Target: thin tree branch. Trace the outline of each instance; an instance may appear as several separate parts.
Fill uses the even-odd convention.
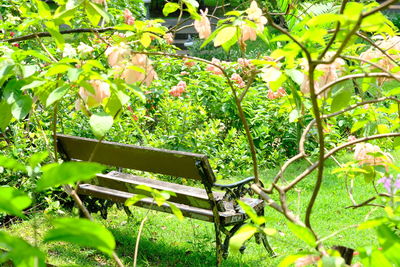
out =
[[[5,42],[9,43],[13,43],[32,39],[37,38],[47,37],[51,37],[51,34],[48,32],[37,32],[39,33],[35,33],[18,37],[9,39],[6,39],[0,40],[0,43]],[[105,28],[83,28],[66,30],[60,31],[60,34],[64,34],[83,33],[93,33],[91,32],[101,33],[115,30],[115,28],[111,27],[107,27]]]
[[[326,153],[324,158],[326,159],[328,158],[335,153],[347,147],[355,144],[372,140],[376,139],[394,137],[399,137],[400,133],[388,133],[386,134],[380,134],[366,137],[357,139],[353,141],[349,142],[346,143],[332,149],[327,153]],[[303,179],[313,171],[319,166],[319,162],[315,163],[304,171],[303,173],[298,176],[282,189],[286,192],[292,188]]]

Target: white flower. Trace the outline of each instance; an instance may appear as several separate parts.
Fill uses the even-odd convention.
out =
[[[77,54],[77,52],[75,48],[73,48],[71,44],[66,43],[64,47],[63,53],[63,57],[75,57]]]
[[[94,50],[91,46],[84,44],[86,43],[80,42],[79,47],[78,45],[77,49],[80,54],[88,54],[94,51]]]

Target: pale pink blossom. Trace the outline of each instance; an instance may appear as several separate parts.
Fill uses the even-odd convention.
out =
[[[93,2],[97,4],[103,4],[107,1],[105,0],[90,0]]]
[[[217,75],[221,75],[223,74],[222,70],[214,65],[208,64],[206,68],[206,70],[211,72]],[[217,65],[221,65],[221,61],[215,58],[212,58],[212,63],[216,64]]]
[[[109,97],[110,97],[110,85],[107,83],[103,81],[99,80],[90,80],[89,83],[93,88],[94,92],[94,94],[90,92],[83,87],[80,87],[79,92],[81,99],[85,102],[88,107],[94,107],[98,106],[103,103],[103,100]]]
[[[338,79],[343,72],[345,64],[346,64],[344,60],[340,58],[336,58],[334,62],[330,64],[321,64],[316,67],[316,74],[321,73],[323,74],[319,76],[315,79],[314,85],[316,93],[323,87],[328,84]],[[300,87],[302,92],[306,95],[310,93],[310,86],[308,74],[308,67],[307,63],[304,59],[301,64],[300,64],[305,71],[304,76],[303,82]],[[328,60],[335,54],[329,51],[324,59]],[[326,90],[322,95],[322,96],[326,97],[330,90]]]
[[[111,67],[117,66],[121,67],[130,55],[130,47],[126,44],[122,42],[118,44],[120,45],[108,47],[105,52],[105,53],[108,57],[108,61]]]
[[[287,94],[284,88],[281,87],[275,92],[270,89],[268,90],[267,94],[267,98],[272,100],[275,99],[280,98],[287,95]]]
[[[169,45],[173,44],[174,39],[172,38],[174,37],[172,33],[166,33],[164,36],[164,40],[168,43],[166,44],[171,44]]]
[[[130,64],[126,65],[124,70],[121,76],[121,78],[125,79],[126,83],[131,84],[137,82],[142,82],[149,86],[153,80],[158,78],[156,73],[151,64],[153,62],[145,55],[141,54],[137,54],[132,57]],[[142,69],[144,71],[139,71],[134,68],[138,68],[137,67]],[[135,66],[131,68],[130,67],[130,66]]]
[[[124,16],[124,20],[125,24],[132,25],[135,23],[135,19],[132,14],[130,10],[126,9],[125,9],[123,13]]]
[[[183,76],[185,75],[189,75],[189,72],[183,71],[179,74]]]
[[[250,60],[243,58],[238,58],[238,60],[237,60],[239,65],[241,65],[243,67],[249,67],[253,65],[251,63]]]
[[[396,65],[395,63],[380,51],[374,47],[372,47],[360,54],[360,58],[373,63],[381,68],[385,71],[390,72]],[[393,59],[398,60],[400,59],[400,36],[395,36],[390,38],[376,42],[377,45],[388,53]],[[378,85],[382,85],[386,81],[390,78],[382,77],[378,77],[377,79]],[[371,65],[370,69],[375,69],[375,67]],[[400,74],[400,70],[399,72],[394,74]],[[377,70],[380,71],[382,70]]]
[[[354,140],[358,139],[353,135],[348,136],[348,140],[347,138],[348,142],[356,141]]]
[[[378,146],[370,144],[371,143],[359,143],[355,145],[354,152],[354,157],[358,162],[359,165],[379,165],[387,167],[387,163],[391,163],[392,162],[391,157],[389,154],[382,152],[382,150]],[[379,153],[382,155],[376,157],[372,155],[369,155],[369,153]]]
[[[246,11],[248,19],[252,20],[256,23],[257,27],[257,29],[259,32],[263,32],[264,28],[264,25],[267,24],[268,20],[263,16],[262,15],[262,11],[258,6],[256,1],[252,1],[251,5],[250,6]]]
[[[184,58],[184,65],[188,67],[192,67],[197,64],[196,63],[196,62],[186,58]]]
[[[210,22],[207,16],[208,10],[209,9],[204,10],[206,11],[200,10],[201,15],[201,19],[199,20],[195,20],[194,22],[194,26],[196,30],[199,34],[199,38],[201,39],[205,39],[209,37],[211,33],[211,27]]]
[[[257,34],[256,29],[251,27],[244,23],[242,23],[240,27],[241,31],[240,42],[243,43],[248,40],[250,40],[255,41],[257,38]]]
[[[186,91],[187,85],[185,81],[180,81],[177,85],[172,87],[172,88],[169,92],[170,95],[177,97],[179,97]]]
[[[247,15],[250,20],[255,20],[260,19],[258,18],[262,16],[262,11],[258,6],[256,1],[252,1],[250,6],[246,11]]]
[[[235,73],[234,72],[230,78],[232,80],[236,83],[239,88],[244,88],[245,86],[245,84],[242,78],[239,74]]]

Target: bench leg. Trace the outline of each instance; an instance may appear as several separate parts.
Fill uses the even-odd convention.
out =
[[[218,266],[222,263],[223,255],[223,248],[221,238],[221,232],[219,228],[219,225],[213,224],[215,225],[216,239],[216,266]]]
[[[229,254],[229,243],[231,238],[240,228],[243,224],[244,223],[240,223],[233,226],[226,235],[223,246],[222,245],[223,251],[223,258],[226,260]],[[240,248],[240,252],[243,253],[245,248],[243,245],[243,248]]]
[[[267,251],[270,256],[271,257],[275,257],[277,256],[275,252],[273,250],[268,241],[267,236],[264,232],[259,232],[255,234],[256,243],[259,244],[262,242],[263,245]],[[258,213],[258,216],[264,216],[264,210],[263,210]],[[266,226],[264,224],[260,226],[262,227]]]

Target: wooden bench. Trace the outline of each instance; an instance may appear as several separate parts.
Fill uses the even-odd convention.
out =
[[[137,185],[145,185],[158,190],[167,190],[176,194],[167,201],[174,203],[181,211],[183,216],[214,223],[216,235],[216,244],[217,264],[221,263],[222,259],[228,257],[229,240],[249,218],[235,201],[239,199],[251,206],[259,215],[263,215],[265,203],[260,199],[248,198],[244,196],[250,192],[249,185],[255,180],[251,177],[235,183],[227,185],[214,184],[216,180],[206,155],[136,146],[110,142],[100,142],[96,140],[58,134],[56,139],[59,152],[65,161],[87,161],[93,152],[92,161],[122,169],[123,168],[172,176],[201,181],[204,189],[167,182],[115,171],[99,175],[89,182],[79,184],[77,190],[78,194],[90,196],[122,203],[136,194],[140,194],[150,196],[148,192],[136,188]],[[167,203],[160,206],[154,205],[152,198],[143,198],[134,205],[149,209],[171,213],[171,209]],[[265,234],[259,232],[256,236],[257,243],[262,243],[269,253],[273,256],[273,252],[267,241]],[[225,233],[225,239],[222,243],[221,233]]]

